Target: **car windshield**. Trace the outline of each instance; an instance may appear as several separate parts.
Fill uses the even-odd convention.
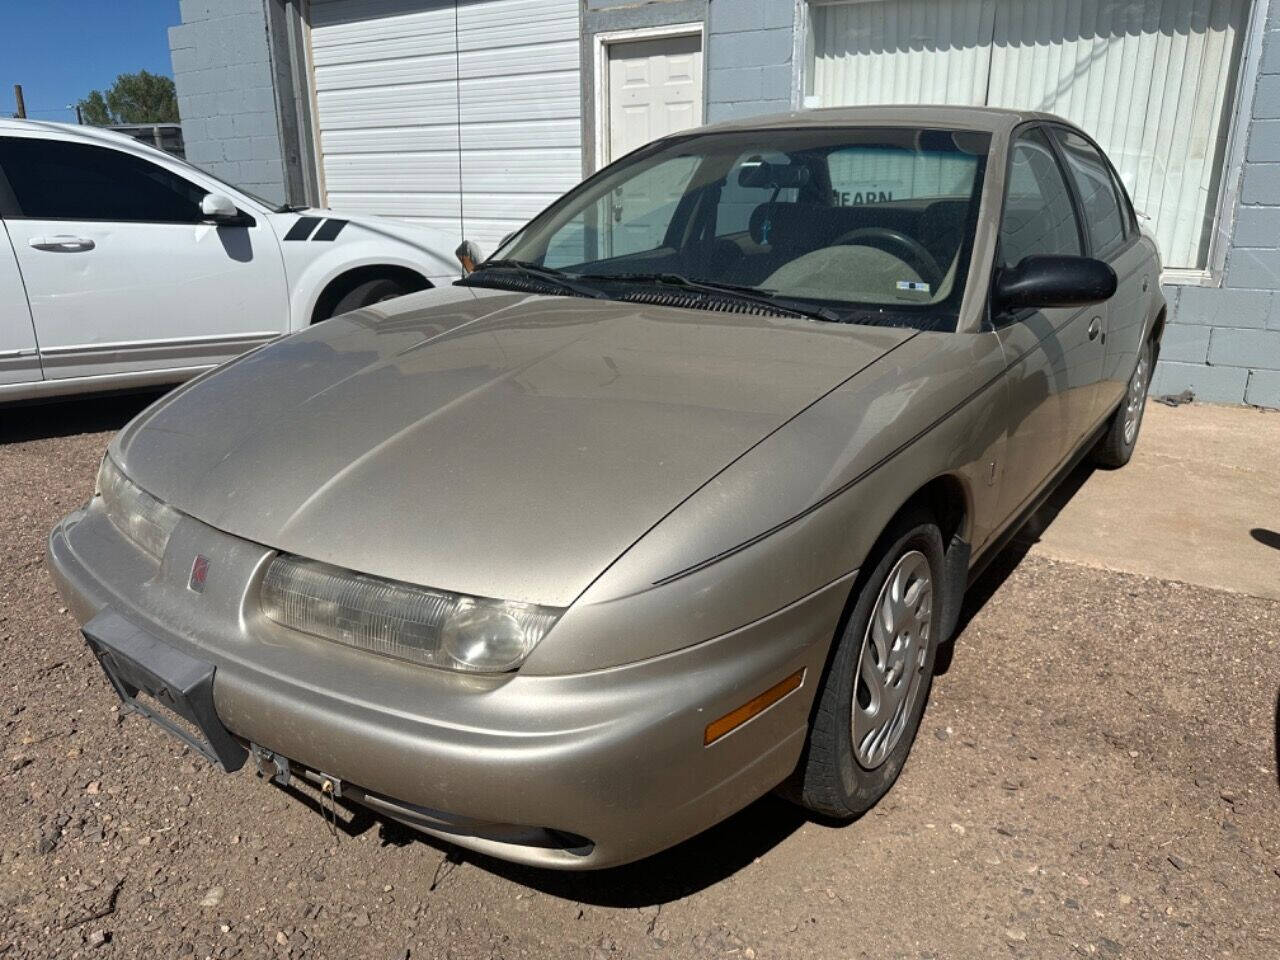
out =
[[[497,279],[502,267],[547,281],[560,277],[570,291],[611,297],[628,284],[661,283],[769,300],[784,305],[817,307],[806,312],[824,319],[939,327],[955,321],[966,280],[990,137],[980,132],[902,127],[844,127],[699,133],[660,141],[617,162],[566,195],[510,238],[472,279],[481,285]]]

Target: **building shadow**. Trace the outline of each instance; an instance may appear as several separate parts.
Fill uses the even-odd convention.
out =
[[[119,430],[165,391],[153,389],[143,392],[102,396],[98,395],[0,408],[0,444],[5,444]]]

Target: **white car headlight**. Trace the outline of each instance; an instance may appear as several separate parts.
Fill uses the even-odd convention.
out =
[[[343,644],[426,665],[473,672],[505,672],[517,668],[562,614],[560,609],[470,597],[365,575],[314,561],[281,554],[269,564],[261,586],[260,603],[263,614],[278,624]]]
[[[124,536],[157,560],[162,558],[169,539],[180,518],[179,513],[130,481],[108,455],[104,457],[99,470],[96,493],[101,496],[108,519]]]

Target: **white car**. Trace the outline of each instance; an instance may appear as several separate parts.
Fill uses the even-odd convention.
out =
[[[181,160],[124,136],[97,128],[5,119],[0,120],[0,402],[179,382],[270,339],[346,311],[456,279],[461,273],[450,238],[441,230],[391,219],[337,215],[330,211],[277,206],[227,184]]]

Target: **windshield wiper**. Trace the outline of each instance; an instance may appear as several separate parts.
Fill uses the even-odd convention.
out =
[[[581,279],[630,283],[650,283],[678,287],[715,295],[724,295],[765,306],[775,311],[830,322],[843,322],[844,318],[829,308],[797,304],[792,300],[780,297],[776,294],[756,287],[692,279],[677,273],[666,272],[662,273],[628,273],[613,275],[589,274],[580,275]]]
[[[530,277],[554,284],[581,296],[600,299],[605,297],[604,293],[592,287],[574,282],[577,276],[567,274],[559,270],[513,259],[487,260],[477,266],[475,270],[461,281],[465,283],[480,274],[491,269],[509,269]]]

